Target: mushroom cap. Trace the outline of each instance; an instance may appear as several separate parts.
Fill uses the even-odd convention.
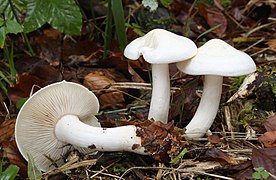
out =
[[[162,29],[154,29],[145,35],[134,40],[129,44],[126,47],[124,51],[124,55],[128,58],[132,60],[137,60],[142,54],[146,62],[153,64],[164,64],[173,63],[185,60],[190,58],[194,56],[197,52],[197,48],[194,42],[187,38]]]
[[[187,61],[179,62],[176,64],[179,70],[187,74],[196,75],[209,75],[230,76],[239,76],[251,73],[256,71],[256,66],[252,58],[247,54],[243,52],[236,49],[222,40],[218,39],[212,39],[207,42],[198,49],[198,53],[194,57]]]
[[[20,152],[27,161],[27,154],[33,155],[34,161],[38,168],[44,171],[50,170],[54,168],[53,163],[48,158],[52,159],[58,166],[64,163],[63,158],[68,151],[74,149],[72,146],[58,140],[55,135],[55,125],[62,116],[69,114],[75,115],[84,123],[95,126],[99,126],[97,119],[94,115],[99,112],[99,103],[97,98],[93,93],[83,86],[76,83],[63,81],[49,85],[41,89],[29,98],[22,107],[17,117],[15,128],[15,139]],[[91,149],[74,147],[78,150],[85,153],[91,152]]]

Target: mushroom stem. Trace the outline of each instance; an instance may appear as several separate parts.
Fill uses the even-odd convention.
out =
[[[203,92],[200,103],[194,116],[186,128],[186,133],[189,139],[198,138],[199,138],[203,136],[211,126],[216,116],[219,106],[221,95],[222,90],[223,76],[211,75],[206,75],[204,79],[204,85]]]
[[[170,85],[169,68],[168,64],[153,64],[152,67],[152,96],[151,101],[148,118],[149,119],[153,118],[154,120],[164,122],[162,123],[167,123],[168,121],[168,117],[170,98]]]
[[[144,149],[141,145],[141,138],[136,136],[136,127],[132,125],[118,127],[112,128],[106,128],[96,127],[90,126],[80,121],[78,117],[74,115],[65,115],[58,121],[55,127],[55,134],[58,140],[74,145],[81,147],[89,148],[94,149],[100,151],[127,151],[145,155]]]

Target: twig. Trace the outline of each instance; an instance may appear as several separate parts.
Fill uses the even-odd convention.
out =
[[[111,163],[111,164],[106,167],[105,167],[101,170],[100,171],[96,171],[96,173],[89,178],[92,179],[98,175],[99,174],[103,174],[103,171],[107,170],[107,169],[113,165],[115,164],[113,163]],[[117,178],[119,178],[118,176]],[[105,173],[104,172],[104,174],[105,174]],[[109,175],[110,175],[110,174],[109,173]]]
[[[244,52],[245,52],[258,44],[265,40],[265,38],[261,38],[261,39],[254,43],[248,47],[242,50]]]
[[[271,22],[266,24],[264,24],[260,26],[258,26],[255,28],[246,33],[245,36],[247,37],[256,31],[257,31],[265,27],[272,25],[276,23],[276,21]]]
[[[151,90],[152,88],[150,83],[145,83],[129,82],[114,82],[116,83],[112,83],[110,87],[114,88],[118,88],[133,89],[138,89]],[[175,92],[181,90],[181,88],[173,87],[171,87],[171,92]]]
[[[228,177],[214,174],[208,173],[202,171],[192,170],[178,169],[166,167],[132,167],[130,168],[123,173],[120,177],[121,180],[126,174],[127,174],[131,171],[135,169],[140,169],[157,170],[162,169],[167,170],[183,173],[192,173],[205,175],[214,177],[222,179],[231,180],[235,180],[232,178]]]
[[[61,172],[67,171],[73,169],[77,169],[75,168],[86,166],[93,165],[98,161],[95,159],[91,159],[93,160],[86,160],[79,162],[78,162],[71,164],[65,164],[62,166],[58,168],[51,171],[47,172],[42,175],[46,176],[49,176],[57,174]]]

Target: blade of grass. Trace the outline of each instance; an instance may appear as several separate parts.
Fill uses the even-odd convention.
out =
[[[8,95],[6,86],[0,81],[0,87],[5,94],[6,95]]]
[[[113,21],[111,5],[111,0],[108,0],[108,12],[106,20],[105,32],[104,43],[104,53],[103,58],[104,60],[107,56],[108,50],[109,50],[112,37],[112,21]]]
[[[217,25],[207,30],[201,34],[197,37],[197,40],[201,37],[211,32],[220,26],[222,25],[220,24]]]
[[[10,82],[8,78],[6,77],[2,71],[0,71],[0,76],[3,80],[9,84],[10,84]],[[1,80],[1,79],[0,78],[0,80]]]
[[[35,54],[31,46],[28,38],[26,33],[24,32],[22,32],[22,36],[28,48],[31,55],[34,56],[35,56]],[[12,10],[13,14],[16,19],[17,22],[20,23],[20,21],[15,10],[13,5],[12,0],[8,0],[10,6]]]
[[[0,179],[1,180],[11,180],[15,179],[15,178],[19,171],[19,167],[15,165],[9,165],[7,169],[1,174]]]
[[[15,83],[16,70],[14,65],[13,54],[13,42],[11,45],[11,52],[9,52],[9,50],[5,44],[4,47],[4,55],[5,59],[9,60],[8,61],[10,72],[10,76],[13,82]]]
[[[30,180],[34,180],[41,179],[42,175],[42,173],[37,167],[35,164],[33,157],[32,158],[31,154],[28,153],[27,155],[28,157],[28,176]]]
[[[123,7],[122,2],[121,0],[111,0],[111,6],[114,19],[115,26],[117,38],[118,38],[119,44],[121,51],[123,51],[127,43],[127,39],[125,29],[126,29],[125,26],[124,11]]]

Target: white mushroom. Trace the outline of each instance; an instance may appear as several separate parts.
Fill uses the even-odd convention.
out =
[[[243,52],[236,49],[225,42],[219,39],[212,39],[207,42],[202,46],[198,50],[198,54],[189,60],[177,63],[177,68],[185,73],[193,75],[205,75],[203,92],[201,100],[196,112],[194,116],[186,128],[186,133],[189,138],[198,138],[203,136],[211,126],[216,116],[219,106],[222,89],[223,76],[239,76],[251,73],[256,70],[256,66],[254,62],[250,56]]]
[[[197,52],[197,48],[195,44],[189,39],[185,37],[177,35],[168,31],[161,29],[154,29],[146,34],[145,36],[138,38],[133,41],[126,47],[124,51],[124,55],[128,58],[132,60],[137,60],[142,54],[146,62],[152,64],[152,95],[148,118],[149,119],[153,118],[154,120],[158,120],[166,124],[168,120],[169,105],[170,101],[170,83],[169,68],[168,64],[186,60],[194,56]]]
[[[136,135],[136,127],[131,125],[127,126],[112,128],[101,128],[95,116],[99,109],[99,104],[98,100],[94,94],[86,88],[78,84],[70,82],[63,81],[45,87],[41,89],[28,99],[21,109],[16,120],[15,131],[15,137],[18,148],[25,159],[27,159],[27,152],[33,156],[35,162],[39,169],[46,171],[54,168],[50,160],[46,156],[55,161],[60,166],[63,162],[62,158],[70,149],[69,143],[82,152],[101,151],[128,151],[141,154],[145,154],[144,149],[141,145],[141,138]]]

